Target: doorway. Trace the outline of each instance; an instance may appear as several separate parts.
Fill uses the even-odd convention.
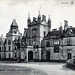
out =
[[[34,52],[30,51],[28,53],[28,61],[32,61],[33,59],[33,53]]]
[[[49,61],[50,61],[50,51],[46,51],[46,60]]]

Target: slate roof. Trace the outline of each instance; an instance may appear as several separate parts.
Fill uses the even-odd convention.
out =
[[[58,30],[54,31],[52,31],[48,32],[47,36],[46,37],[56,36],[60,36],[60,31]]]
[[[72,37],[74,36],[75,38],[75,27],[71,28],[68,28],[66,31],[64,30],[63,29],[61,33],[60,30],[55,30],[48,32],[48,33],[44,38],[44,39],[53,38],[51,39],[55,38],[59,38],[63,37],[61,38],[65,37],[69,37],[67,36]],[[69,35],[69,30],[71,33]]]

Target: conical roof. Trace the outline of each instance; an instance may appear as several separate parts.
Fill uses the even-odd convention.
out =
[[[13,19],[11,26],[18,26],[18,25],[15,19]]]

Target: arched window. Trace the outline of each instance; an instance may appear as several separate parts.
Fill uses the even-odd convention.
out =
[[[9,52],[11,50],[11,46],[9,46]]]
[[[42,32],[44,33],[44,38],[46,35],[46,31]]]
[[[55,53],[59,53],[59,45],[54,45],[54,51]]]
[[[8,45],[11,45],[11,40],[8,40]]]
[[[9,59],[10,57],[10,52],[9,54]]]
[[[4,53],[4,57],[6,58],[6,53]]]
[[[15,49],[16,51],[16,47],[15,45]]]
[[[50,47],[50,42],[47,42],[46,45],[48,47]]]
[[[15,58],[17,58],[17,54],[15,52]]]

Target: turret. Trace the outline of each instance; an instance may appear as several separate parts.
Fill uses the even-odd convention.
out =
[[[44,15],[42,15],[42,21],[46,21],[46,16]]]
[[[62,23],[60,23],[60,28],[59,26],[60,34],[63,34],[63,30]]]
[[[30,15],[28,12],[28,17],[27,22],[29,26],[31,22]]]
[[[68,21],[66,20],[64,20],[64,30],[66,31],[68,27]]]
[[[51,21],[50,16],[49,14],[48,22],[48,26],[52,27],[51,26]]]
[[[41,17],[40,12],[39,10],[38,19],[39,24],[41,21]]]

